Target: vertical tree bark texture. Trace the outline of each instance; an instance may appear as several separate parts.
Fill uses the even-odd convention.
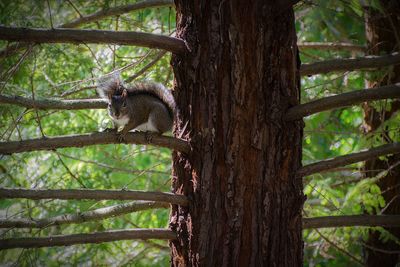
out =
[[[400,40],[400,2],[397,0],[381,0],[382,12],[368,7],[365,8],[366,30],[368,45],[368,50],[371,54],[378,55],[384,53],[391,53],[399,50]],[[368,247],[365,248],[367,266],[394,266],[400,262],[400,254],[388,253],[390,251],[400,251],[400,246],[392,241],[382,242],[379,232],[371,232],[367,242]],[[400,170],[400,166],[396,166],[385,177],[378,182],[380,189],[388,207],[383,214],[400,214],[400,189],[399,184]],[[377,130],[385,131],[383,124],[390,119],[392,115],[400,109],[400,101],[394,100],[388,110],[377,110],[372,106],[366,103],[364,105],[364,128],[368,134]],[[378,159],[370,160],[365,163],[366,175],[370,177],[374,176],[383,169],[387,169],[400,161],[400,155],[389,156],[387,161]],[[393,67],[385,76],[369,81],[369,87],[389,85],[400,82],[400,66],[398,65]],[[390,140],[387,133],[383,132],[379,137],[382,142],[399,142],[400,140]],[[395,236],[400,239],[400,228],[390,228],[385,229]],[[381,249],[379,251],[373,248]]]
[[[203,0],[196,1],[176,0],[177,20],[177,36],[185,40],[190,52],[183,56],[173,56],[172,63],[175,74],[175,93],[180,112],[175,127],[175,135],[189,139],[194,150],[188,155],[174,153],[173,178],[174,192],[187,194],[191,202],[188,208],[173,206],[169,226],[178,233],[178,241],[171,242],[172,254],[171,266],[301,266],[303,250],[301,219],[301,211],[304,200],[301,177],[295,177],[295,172],[301,165],[302,122],[285,123],[282,118],[288,108],[299,103],[299,63],[297,52],[293,8],[278,9],[273,1],[257,0],[245,1],[233,0],[229,1]]]

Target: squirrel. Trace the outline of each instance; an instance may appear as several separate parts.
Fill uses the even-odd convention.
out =
[[[104,99],[108,102],[108,112],[113,122],[114,126],[113,130],[117,132],[120,127],[124,127],[120,132],[122,138],[132,129],[147,132],[155,132],[161,134],[172,129],[173,122],[176,110],[176,106],[175,101],[171,92],[161,84],[152,82],[140,83],[135,83],[128,87],[125,86],[117,74],[112,76],[107,76],[98,84],[97,91],[100,97]]]

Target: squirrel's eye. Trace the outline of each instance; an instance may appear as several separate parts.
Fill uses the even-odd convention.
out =
[[[126,106],[126,102],[123,102],[123,103],[122,107],[125,108]]]

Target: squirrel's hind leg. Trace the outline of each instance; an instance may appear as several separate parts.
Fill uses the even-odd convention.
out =
[[[157,132],[160,134],[171,130],[172,128],[173,121],[166,110],[157,108],[158,109],[154,109],[149,115],[149,118],[147,123],[149,127],[150,128],[146,131]]]

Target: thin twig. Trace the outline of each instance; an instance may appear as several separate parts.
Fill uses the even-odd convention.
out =
[[[67,0],[67,1],[79,16],[81,18],[83,18],[83,16],[77,7],[73,4],[71,0]]]
[[[1,77],[2,82],[2,86],[0,89],[0,95],[6,86],[8,81],[17,71],[25,59],[29,56],[33,49],[34,45],[30,44],[27,48],[20,58],[19,58],[17,63]]]
[[[56,150],[54,150],[54,154],[55,152],[59,160],[70,176],[78,182],[83,188],[87,188],[87,186],[74,174],[72,172],[63,160],[60,155]]]
[[[61,155],[64,157],[65,157],[83,162],[85,163],[92,164],[96,165],[100,167],[105,168],[119,172],[122,172],[132,174],[132,173],[135,174],[144,172],[148,173],[159,174],[169,175],[169,173],[164,171],[146,170],[148,169],[142,170],[134,170],[117,167],[109,165],[104,163],[91,160],[87,160],[76,157],[59,152],[57,153]]]
[[[55,29],[54,28],[53,22],[51,9],[50,5],[49,0],[46,0],[49,14],[50,23],[51,29]]]
[[[355,262],[361,265],[362,266],[364,266],[363,262],[344,249],[340,247],[336,244],[330,240],[318,230],[316,229],[314,229],[324,240],[334,247],[339,251],[346,255]]]
[[[127,79],[124,81],[128,83],[134,80],[144,73],[150,68],[158,62],[167,52],[168,51],[160,51],[152,61],[150,62],[139,71],[133,75],[127,78]]]
[[[30,76],[31,91],[32,97],[32,103],[35,103],[35,99],[34,84],[34,76],[36,69],[36,64],[37,60],[36,55],[34,56],[33,67],[32,72]],[[38,111],[34,106],[35,116],[36,114],[36,120],[40,130],[42,137],[45,138],[44,130],[43,129]]]

